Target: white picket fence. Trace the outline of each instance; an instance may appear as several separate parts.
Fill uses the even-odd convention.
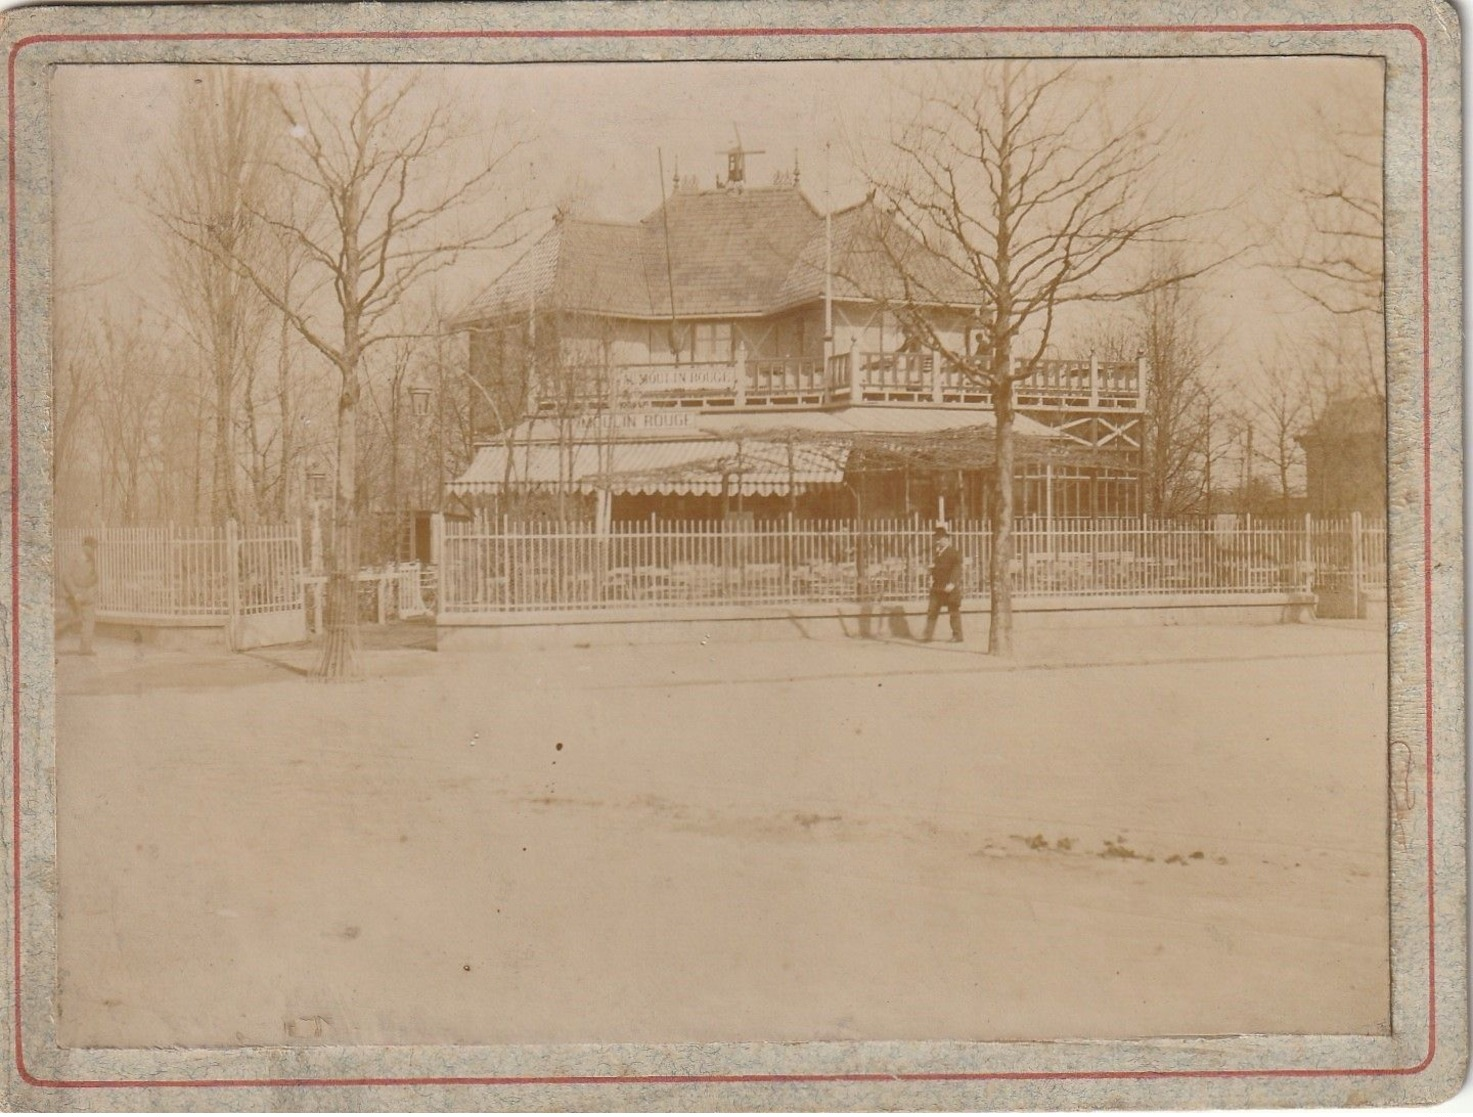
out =
[[[800,604],[923,600],[928,590],[933,525],[920,520],[642,521],[608,526],[438,521],[438,568],[407,564],[359,572],[361,618],[380,623],[397,618],[652,606]],[[1385,523],[1348,519],[1259,520],[1231,517],[1186,521],[1127,519],[1017,521],[1009,574],[1015,595],[1074,597],[1314,593],[1326,601],[1348,597],[1354,612],[1367,593],[1383,593],[1387,580]],[[289,524],[184,528],[175,526],[71,528],[56,532],[58,570],[79,557],[85,535],[98,538],[98,618],[142,623],[224,624],[229,618],[297,612],[321,632],[322,577],[305,571],[301,528]],[[973,598],[987,594],[991,540],[986,523],[966,522],[951,525],[963,562],[963,592]]]
[[[54,538],[58,572],[81,557],[83,540],[90,535],[97,540],[97,611],[99,619],[165,622],[223,623],[230,615],[247,616],[286,611],[303,607],[301,528],[291,524],[237,526],[227,525],[196,527],[168,525],[58,529]]]
[[[650,522],[615,524],[600,532],[594,525],[445,522],[440,529],[439,609],[442,616],[510,611],[582,610],[641,605],[747,605],[922,600],[928,591],[933,524],[921,521],[785,521]],[[1188,521],[1125,519],[1018,521],[1009,576],[1017,596],[1203,595],[1315,592],[1317,578],[1336,573],[1356,555],[1355,569],[1368,584],[1385,583],[1385,526],[1350,520],[1216,518]],[[972,596],[987,593],[991,539],[987,524],[970,522],[950,525],[963,559],[963,591]]]

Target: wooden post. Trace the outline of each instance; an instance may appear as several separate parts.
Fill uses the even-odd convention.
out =
[[[174,522],[170,520],[168,527],[166,558],[166,584],[168,588],[170,614],[177,616],[181,614],[180,589],[180,582],[184,572],[182,568],[176,572],[177,532]]]
[[[852,338],[848,356],[849,402],[853,404],[860,402],[862,395],[859,362],[854,340]]]
[[[607,489],[598,489],[595,494],[594,551],[594,576],[593,593],[595,602],[606,601],[610,548],[611,518],[611,492]]]
[[[227,606],[226,637],[227,647],[233,651],[238,650],[238,635],[237,628],[240,610],[240,578],[238,544],[238,526],[234,518],[225,522],[225,539],[227,574]]]
[[[436,569],[436,620],[443,611],[447,592],[449,577],[448,568],[444,561],[445,522],[443,513],[436,511],[431,518],[431,545],[430,560]]]
[[[1054,483],[1053,464],[1050,462],[1045,464],[1045,503],[1046,549],[1051,558],[1055,557],[1054,524]]]
[[[390,579],[390,574],[388,570],[383,570],[376,575],[377,583],[376,608],[376,623],[381,626],[385,624],[387,619],[386,601],[388,584]]]
[[[1100,399],[1099,382],[1099,364],[1097,354],[1092,351],[1090,355],[1089,370],[1089,398],[1091,407],[1098,407]]]
[[[310,570],[314,575],[322,573],[323,540],[321,526],[321,500],[313,500],[310,542]]]
[[[1312,513],[1306,512],[1304,518],[1304,535],[1302,548],[1303,588],[1305,593],[1313,593],[1314,580],[1313,537],[1313,520]]]
[[[1360,511],[1353,511],[1351,515],[1351,569],[1352,615],[1357,618],[1362,617],[1363,600],[1362,573],[1362,517]]]
[[[740,407],[746,405],[747,399],[747,351],[745,341],[738,343],[736,354],[735,371],[735,404]]]
[[[936,353],[929,354],[930,364],[931,399],[934,404],[942,403],[941,362],[940,354]]]

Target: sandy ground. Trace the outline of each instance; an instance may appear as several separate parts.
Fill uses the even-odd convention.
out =
[[[310,657],[305,648],[229,658],[104,645],[98,658],[61,657],[59,711],[61,1037],[66,1044],[401,1043],[1096,1037],[1242,1032],[1378,1032],[1388,1015],[1384,635],[1367,626],[1322,624],[1250,628],[1141,628],[1022,634],[1019,659],[1002,665],[974,647],[837,640],[520,652],[370,651],[368,681],[324,688],[292,672]]]

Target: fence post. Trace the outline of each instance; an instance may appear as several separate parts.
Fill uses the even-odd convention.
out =
[[[1304,593],[1313,593],[1314,587],[1313,530],[1313,518],[1311,512],[1306,512],[1304,518],[1304,535],[1302,549],[1302,562],[1304,585]]]
[[[227,578],[227,611],[226,634],[227,647],[233,651],[238,650],[238,634],[237,629],[240,610],[240,578],[238,544],[238,525],[234,519],[228,519],[225,524],[225,539]]]
[[[1351,536],[1351,569],[1352,615],[1357,619],[1362,616],[1362,599],[1363,595],[1362,578],[1362,514],[1358,511],[1352,511],[1350,524]]]
[[[180,612],[180,578],[176,573],[177,530],[173,520],[169,521],[166,554],[166,584],[168,588],[170,613],[177,616]]]
[[[435,612],[437,621],[443,611],[448,585],[448,567],[444,560],[445,520],[442,512],[434,512],[431,518],[431,545],[430,560],[436,570]]]
[[[309,544],[309,552],[310,570],[313,575],[321,574],[323,566],[322,560],[323,542],[321,527],[321,501],[313,500],[312,515]]]

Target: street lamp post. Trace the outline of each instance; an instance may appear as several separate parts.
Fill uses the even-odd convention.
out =
[[[413,558],[423,560],[419,552],[418,518],[424,501],[422,474],[422,429],[424,421],[429,413],[431,390],[423,381],[416,379],[407,388],[415,430],[415,444],[412,451],[412,477],[413,497],[409,515],[410,547]]]
[[[311,506],[311,521],[309,545],[309,569],[312,576],[313,633],[320,637],[324,631],[325,583],[322,579],[323,567],[323,542],[321,526],[321,508],[328,490],[328,472],[319,465],[315,465],[306,472],[307,495]]]
[[[322,538],[320,518],[321,507],[326,489],[327,472],[319,466],[315,466],[306,473],[307,486],[312,515],[311,522],[310,559],[311,571],[315,575],[322,573]]]

